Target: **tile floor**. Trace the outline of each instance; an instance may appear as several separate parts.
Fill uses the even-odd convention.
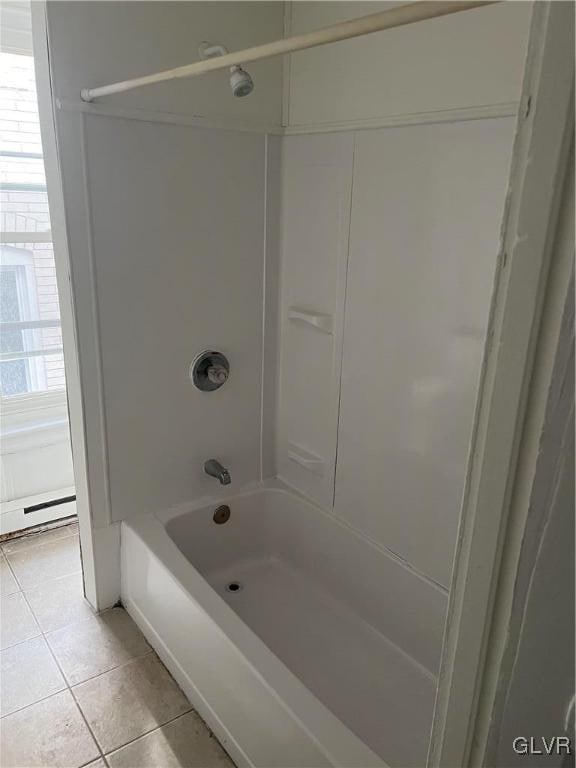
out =
[[[235,768],[231,761],[208,730],[126,612],[117,607],[96,615],[83,598],[77,525],[68,526],[13,540],[0,545],[0,765],[4,768],[188,768]]]

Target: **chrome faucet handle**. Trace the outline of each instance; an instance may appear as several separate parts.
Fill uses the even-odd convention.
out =
[[[227,381],[228,377],[228,370],[222,365],[216,364],[208,367],[206,373],[207,377],[209,381],[216,385],[222,385]]]

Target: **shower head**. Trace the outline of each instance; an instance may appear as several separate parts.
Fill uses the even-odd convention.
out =
[[[243,97],[248,95],[252,92],[254,85],[252,78],[241,66],[237,65],[231,67],[230,84],[234,96],[239,97]]]
[[[250,74],[239,65],[235,65],[230,68],[230,85],[233,95],[237,97],[243,97],[248,95],[254,90],[254,84]],[[224,46],[219,44],[212,44],[208,42],[202,42],[199,47],[199,54],[202,59],[208,59],[218,57],[229,53],[228,49]]]

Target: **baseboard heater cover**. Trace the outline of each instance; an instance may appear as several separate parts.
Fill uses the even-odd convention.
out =
[[[52,500],[41,503],[24,508],[24,514],[28,514],[49,508],[55,506],[75,501],[77,496],[72,495]]]

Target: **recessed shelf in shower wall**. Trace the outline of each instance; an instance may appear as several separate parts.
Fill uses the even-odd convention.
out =
[[[325,509],[333,506],[340,381],[339,370],[341,356],[348,247],[354,137],[351,133],[332,133],[312,136],[289,136],[283,146],[281,275],[280,354],[277,443],[278,448],[277,475]]]
[[[310,310],[294,306],[288,309],[288,317],[291,322],[303,323],[312,327],[324,333],[333,334],[333,316],[330,314],[314,312]]]
[[[323,459],[316,454],[309,451],[301,446],[291,442],[288,445],[288,456],[289,460],[299,465],[305,469],[317,475],[322,476],[324,473],[325,463]]]

